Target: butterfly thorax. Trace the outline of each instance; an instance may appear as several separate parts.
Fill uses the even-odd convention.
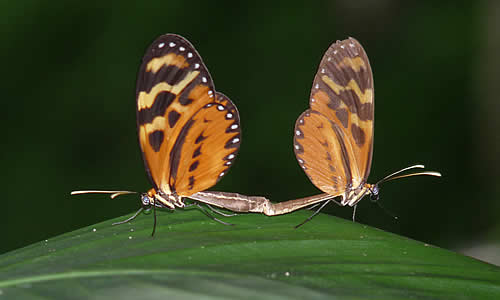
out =
[[[162,191],[158,191],[152,187],[147,193],[142,194],[141,198],[142,204],[145,207],[156,205],[158,207],[164,207],[172,209],[175,209],[175,207],[183,207],[186,205],[183,201],[182,197],[174,193],[166,193]]]
[[[345,193],[340,197],[342,197],[341,204],[344,205],[354,206],[368,193],[372,195],[374,195],[374,194],[378,196],[378,186],[373,184],[365,183],[360,185],[359,185],[355,188],[347,188]]]

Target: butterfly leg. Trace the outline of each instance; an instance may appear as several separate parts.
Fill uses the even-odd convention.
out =
[[[213,212],[225,217],[230,217],[238,215],[237,213],[227,213],[220,211],[216,209],[212,206],[210,204],[206,204],[209,209]]]
[[[313,205],[305,209],[309,210],[312,210],[319,206],[320,204],[321,206],[321,203],[317,203]],[[331,201],[339,206],[344,206],[341,203],[336,200],[332,199],[331,200]]]
[[[338,205],[339,206],[343,206],[345,205],[341,204],[342,203],[337,201],[337,200],[332,199],[331,201]]]
[[[111,224],[114,225],[118,225],[122,224],[127,223],[135,219],[144,209],[141,207],[135,214],[125,220],[113,223]]]
[[[320,203],[315,203],[317,204],[311,205],[311,206],[306,208],[306,210],[314,210],[316,208],[320,205],[322,204]]]
[[[320,206],[320,208],[316,210],[313,214],[304,221],[303,222],[299,224],[294,227],[296,229],[301,226],[308,222],[309,221],[315,216],[331,201],[331,199],[326,201]]]
[[[192,202],[194,203],[185,204],[184,208],[188,208],[196,205],[196,203]]]
[[[207,216],[213,220],[218,222],[224,225],[232,226],[235,224],[228,223],[218,219],[213,216],[208,212],[206,210],[204,207],[197,203],[195,205]]]
[[[153,237],[155,233],[157,223],[156,210],[156,198],[154,198],[153,207],[154,221],[153,230],[151,236]]]
[[[226,213],[223,212],[216,209],[212,206],[208,204],[206,204],[209,209],[213,212],[223,216],[226,217],[230,217],[238,215],[235,213],[230,214]],[[195,205],[199,204],[200,203],[193,202],[192,203],[186,204],[185,204],[184,208],[188,208]]]

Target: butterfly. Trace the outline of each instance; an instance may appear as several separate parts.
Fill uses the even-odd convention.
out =
[[[233,193],[215,192],[202,192],[214,185],[228,172],[236,157],[241,143],[241,130],[238,110],[232,101],[225,95],[215,91],[213,80],[201,57],[190,42],[177,34],[165,34],[156,39],[148,48],[143,58],[138,74],[136,89],[136,114],[138,139],[147,176],[153,187],[141,196],[142,208],[130,218],[117,224],[128,222],[137,216],[144,209],[153,207],[173,209],[186,207],[184,199],[188,197],[201,202],[237,211],[251,211],[252,202],[263,201],[261,197],[250,197]],[[95,193],[110,193],[112,197],[136,192],[124,191],[87,191],[73,191],[72,194]],[[153,231],[153,235],[156,227],[156,213]]]
[[[295,124],[293,145],[296,158],[299,164],[314,185],[320,189],[324,194],[277,203],[268,203],[261,209],[265,215],[275,215],[287,213],[308,206],[324,202],[312,216],[298,226],[302,225],[313,217],[327,204],[332,201],[341,206],[354,206],[353,217],[354,221],[356,204],[368,193],[374,201],[378,200],[379,184],[386,181],[409,176],[426,175],[441,177],[440,173],[431,171],[400,175],[400,173],[414,168],[423,168],[423,165],[415,165],[396,172],[384,178],[375,184],[366,183],[370,170],[373,152],[374,120],[374,88],[372,70],[366,53],[360,43],[352,37],[332,44],[323,56],[314,79],[309,101],[309,108],[300,115]]]

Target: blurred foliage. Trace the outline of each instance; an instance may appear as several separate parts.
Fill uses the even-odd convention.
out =
[[[3,67],[2,71],[5,139],[3,148],[4,186],[1,253],[62,233],[133,211],[140,205],[137,196],[112,200],[103,196],[69,197],[70,190],[87,188],[149,190],[137,143],[135,124],[135,82],[140,60],[147,46],[159,35],[170,32],[183,35],[193,43],[202,56],[214,79],[216,89],[228,95],[238,106],[242,120],[243,142],[238,159],[231,171],[214,189],[268,197],[277,202],[318,192],[298,166],[292,151],[293,123],[307,107],[312,80],[322,55],[333,41],[351,36],[359,40],[367,51],[374,72],[376,92],[375,150],[370,181],[374,181],[397,169],[416,163],[424,163],[429,169],[442,171],[444,178],[413,178],[382,185],[381,204],[399,217],[398,222],[365,199],[358,208],[357,221],[422,241],[448,248],[482,239],[499,228],[500,192],[496,185],[498,167],[485,160],[495,156],[496,129],[483,119],[488,96],[486,81],[481,78],[483,68],[498,64],[498,56],[488,56],[492,61],[481,61],[492,36],[498,35],[498,28],[489,28],[486,21],[492,13],[483,2],[454,1],[453,5],[434,1],[403,2],[393,1],[344,1],[307,2],[155,1],[144,3],[132,1],[74,1],[4,1],[0,6]],[[331,206],[325,212],[350,218],[351,209]],[[484,139],[477,138],[478,131],[482,132]]]

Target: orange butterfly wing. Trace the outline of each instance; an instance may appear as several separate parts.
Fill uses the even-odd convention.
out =
[[[370,170],[373,148],[373,124],[374,114],[373,79],[371,68],[366,54],[361,45],[353,37],[343,41],[339,41],[331,45],[323,57],[313,82],[310,99],[310,109],[303,113],[298,119],[295,126],[294,145],[296,158],[312,182],[321,190],[334,196],[343,196],[342,204],[345,205],[351,191],[361,189],[366,182]]]
[[[139,72],[136,91],[137,127],[140,147],[148,176],[155,189],[167,194],[174,194],[186,196],[203,190],[215,184],[229,166],[227,162],[234,158],[239,147],[239,117],[235,106],[225,97],[216,95],[212,79],[200,56],[189,42],[180,36],[172,34],[166,34],[155,40],[146,52]],[[224,160],[211,152],[229,153],[224,147],[226,141],[233,141],[237,135],[238,139],[231,149],[232,156],[226,155]],[[226,111],[222,111],[212,108],[211,103],[224,105],[224,109],[232,109],[234,113],[232,120],[225,120]],[[197,147],[197,137],[203,132],[204,141]],[[237,125],[235,129],[225,132],[226,126]],[[205,124],[204,119],[213,121]],[[199,166],[195,168],[196,161],[199,161]]]
[[[347,150],[342,148],[344,145],[341,141],[343,134],[336,124],[333,123],[322,114],[316,111],[309,109],[303,113],[296,122],[294,144],[296,157],[299,163],[313,183],[321,190],[326,193],[333,195],[338,195],[344,191],[346,186],[350,170],[344,154]]]
[[[191,122],[190,128],[187,132],[182,146],[175,150],[174,157],[178,158],[178,166],[176,176],[171,176],[171,180],[170,184],[179,196],[188,196],[196,192],[205,190],[216,184],[227,172],[231,165],[239,149],[241,137],[238,112],[236,108],[229,98],[222,94],[217,92],[215,102],[211,102],[201,109],[193,116],[189,122]]]

